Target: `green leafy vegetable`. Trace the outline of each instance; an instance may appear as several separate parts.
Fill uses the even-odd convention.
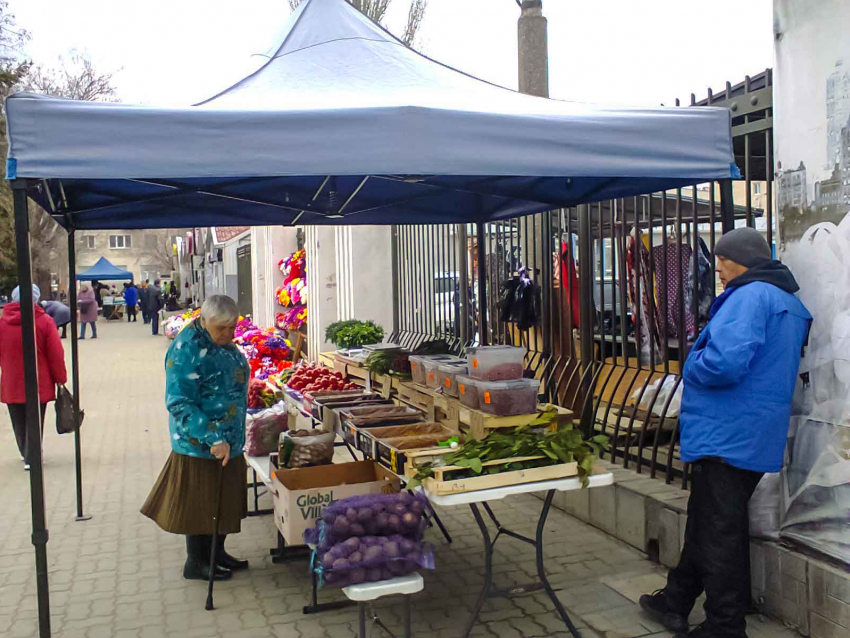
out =
[[[326,340],[332,342],[339,348],[355,348],[371,344],[379,343],[384,338],[384,329],[372,321],[347,320],[333,323],[328,326],[325,334]]]

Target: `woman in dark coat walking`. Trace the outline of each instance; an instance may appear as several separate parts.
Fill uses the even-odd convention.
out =
[[[247,490],[246,465],[243,454],[250,368],[245,358],[232,342],[239,315],[235,302],[227,296],[213,295],[204,302],[199,318],[180,332],[166,354],[166,406],[170,414],[169,426],[172,451],[141,512],[167,532],[186,535],[187,557],[183,572],[185,579],[208,580],[212,544],[213,522],[221,464],[224,469],[215,579],[229,579],[233,570],[247,568],[249,563],[234,558],[224,551],[224,536],[241,531],[241,519],[247,516]]]

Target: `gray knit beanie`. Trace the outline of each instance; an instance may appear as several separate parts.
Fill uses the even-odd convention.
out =
[[[717,243],[715,249],[715,256],[730,260],[747,268],[752,268],[772,261],[772,255],[771,250],[763,236],[757,230],[747,227],[735,229],[723,235]]]

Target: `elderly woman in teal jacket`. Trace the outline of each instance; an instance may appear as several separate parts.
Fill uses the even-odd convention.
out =
[[[226,534],[238,533],[247,511],[246,465],[243,454],[248,386],[250,371],[248,363],[232,342],[239,315],[235,302],[227,296],[215,295],[204,301],[199,319],[182,330],[169,349],[165,360],[166,395],[172,451],[141,512],[156,522],[164,531],[187,536],[187,558],[183,573],[185,579],[208,580],[214,518],[220,464],[224,467],[216,579],[230,579],[233,570],[248,568],[247,561],[237,560],[223,550]]]

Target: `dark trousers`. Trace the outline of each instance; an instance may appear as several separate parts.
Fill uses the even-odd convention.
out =
[[[152,335],[158,335],[159,323],[159,313],[157,312],[151,314]]]
[[[8,409],[18,447],[21,455],[28,464],[32,462],[30,454],[34,445],[38,445],[40,441],[32,441],[28,438],[28,434],[26,424],[26,404],[8,404]],[[44,422],[47,404],[43,403],[40,404],[41,416],[41,428],[43,435]]]
[[[748,502],[763,474],[737,468],[714,459],[702,459],[692,464],[692,483],[683,551],[678,566],[669,573],[664,596],[671,610],[688,616],[701,592],[706,592],[705,610],[708,627],[719,636],[746,636],[745,616],[750,602],[750,579]]]
[[[60,339],[65,339],[67,335],[66,336],[66,332],[68,324],[66,323],[67,324],[63,324],[60,326],[56,326],[61,330],[61,334]]]
[[[136,306],[127,305],[126,307],[127,321],[130,322],[132,316],[132,321],[136,323],[137,319]]]
[[[87,325],[91,325],[92,338],[97,338],[97,333],[96,322],[83,322],[81,325],[81,334],[80,338],[85,340],[86,336],[86,329]]]

